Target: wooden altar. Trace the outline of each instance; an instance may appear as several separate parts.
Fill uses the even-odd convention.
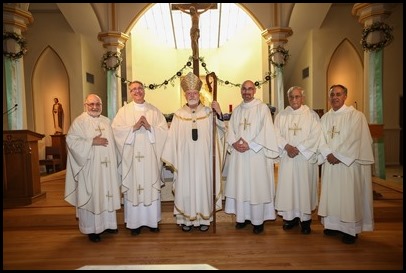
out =
[[[42,139],[45,136],[29,130],[11,130],[9,131],[3,131],[3,208],[29,205],[38,200],[46,197],[46,193],[41,191],[39,166],[38,141]]]

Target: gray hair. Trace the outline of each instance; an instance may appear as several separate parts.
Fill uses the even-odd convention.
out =
[[[289,88],[287,92],[287,96],[289,96],[292,91],[298,89],[296,90],[300,90],[302,96],[304,96],[304,89],[301,87],[297,86],[293,86]]]

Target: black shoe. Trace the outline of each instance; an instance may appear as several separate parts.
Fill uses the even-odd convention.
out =
[[[156,233],[160,231],[159,227],[153,228],[149,227],[150,231]]]
[[[135,229],[131,229],[131,235],[132,235],[136,236],[140,234],[141,230],[141,227]]]
[[[295,227],[296,226],[298,226],[300,221],[299,222],[299,218],[295,218],[292,220],[284,220],[283,229],[285,230],[289,230]]]
[[[118,233],[118,229],[106,229],[105,232],[109,233],[114,234]]]
[[[342,242],[346,244],[354,244],[357,238],[357,234],[356,236],[353,236],[349,234],[344,233],[344,235],[342,239]]]
[[[99,242],[101,239],[99,234],[91,233],[93,234],[88,234],[88,237],[90,241],[95,242]]]
[[[313,220],[310,220],[306,221],[300,222],[301,228],[301,233],[304,234],[310,234],[311,232],[311,227],[310,229],[311,221]]]
[[[253,233],[258,234],[262,233],[264,230],[264,224],[260,224],[262,225],[254,225],[253,229]]]
[[[250,220],[246,220],[244,223],[236,222],[235,228],[237,229],[241,229],[243,228],[248,224],[250,224]]]
[[[339,232],[341,231],[336,230],[326,229],[324,229],[323,233],[327,236],[335,236],[341,233]]]
[[[200,231],[205,232],[209,230],[209,226],[207,225],[200,225],[199,228]]]
[[[186,232],[190,232],[192,230],[192,226],[190,226],[182,225],[182,231]]]

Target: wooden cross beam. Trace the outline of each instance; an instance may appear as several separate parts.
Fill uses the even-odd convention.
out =
[[[217,9],[217,3],[191,3],[189,4],[172,4],[172,10],[179,10],[191,16],[192,26],[190,30],[191,42],[193,61],[193,73],[199,77],[199,44],[198,42],[200,37],[199,20],[200,15],[210,9]]]
[[[186,9],[190,9],[191,6],[196,7],[194,8],[198,11],[200,10],[217,9],[217,3],[183,3],[181,4],[172,4],[172,10],[182,10],[179,8]]]

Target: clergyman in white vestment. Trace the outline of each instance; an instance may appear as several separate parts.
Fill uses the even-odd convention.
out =
[[[358,234],[364,231],[372,231],[374,227],[373,206],[372,173],[371,165],[374,161],[372,146],[372,139],[365,115],[351,106],[346,106],[344,103],[347,97],[347,88],[342,85],[333,85],[329,90],[329,98],[332,108],[321,117],[321,122],[323,137],[320,146],[319,160],[322,165],[321,189],[318,213],[321,217],[321,222],[324,226],[324,234],[328,236],[343,235],[342,239],[344,243],[350,244],[355,242]]]
[[[133,101],[120,108],[113,120],[112,125],[114,136],[119,152],[119,170],[122,180],[122,191],[124,194],[124,220],[127,228],[131,230],[131,235],[136,235],[140,234],[142,225],[148,227],[153,232],[158,232],[159,228],[158,224],[161,219],[161,188],[163,185],[161,178],[161,172],[163,165],[160,159],[168,130],[168,126],[165,117],[158,108],[145,101],[145,92],[143,84],[138,81],[133,81],[128,85]]]
[[[300,224],[302,234],[311,234],[312,212],[317,208],[318,202],[318,191],[319,169],[317,159],[318,147],[320,143],[321,136],[321,130],[320,119],[317,113],[304,104],[304,91],[301,87],[293,86],[287,92],[289,105],[277,114],[274,121],[278,139],[279,155],[278,180],[276,188],[275,207],[278,213],[284,219],[283,230],[289,230]]]
[[[65,195],[64,199],[69,203],[77,208],[77,216],[79,220],[79,228],[82,233],[87,234],[90,240],[94,242],[100,241],[100,234],[106,231],[110,233],[117,233],[117,229],[116,210],[120,209],[120,183],[117,166],[116,152],[116,148],[112,131],[110,119],[102,115],[102,103],[101,98],[94,94],[89,94],[86,99],[84,106],[86,110],[73,121],[67,134],[66,141],[68,150],[67,159],[65,190]]]
[[[269,107],[264,103],[254,97],[256,90],[255,84],[252,81],[248,80],[241,85],[241,94],[243,101],[236,107],[231,116],[228,126],[227,139],[229,156],[228,159],[228,167],[227,180],[225,184],[225,213],[236,214],[236,229],[244,228],[250,222],[253,226],[253,233],[258,234],[264,232],[264,221],[269,220],[275,220],[276,216],[274,202],[275,193],[274,172],[274,161],[278,156],[278,149],[276,135],[271,113]]]
[[[215,122],[217,128],[215,137],[216,145],[216,176],[215,183],[216,193],[213,192],[213,112],[211,108],[201,104],[199,100],[199,92],[203,83],[197,76],[190,72],[181,80],[181,85],[188,103],[176,111],[172,120],[162,157],[163,162],[173,170],[174,174],[173,192],[174,194],[174,214],[176,217],[176,223],[182,227],[182,230],[186,232],[191,231],[193,226],[198,228],[202,231],[207,231],[213,219],[213,198],[215,198],[216,204],[216,211],[222,208],[221,174],[222,156],[222,151],[225,129],[221,111],[219,104],[214,100],[211,105],[217,115]]]

